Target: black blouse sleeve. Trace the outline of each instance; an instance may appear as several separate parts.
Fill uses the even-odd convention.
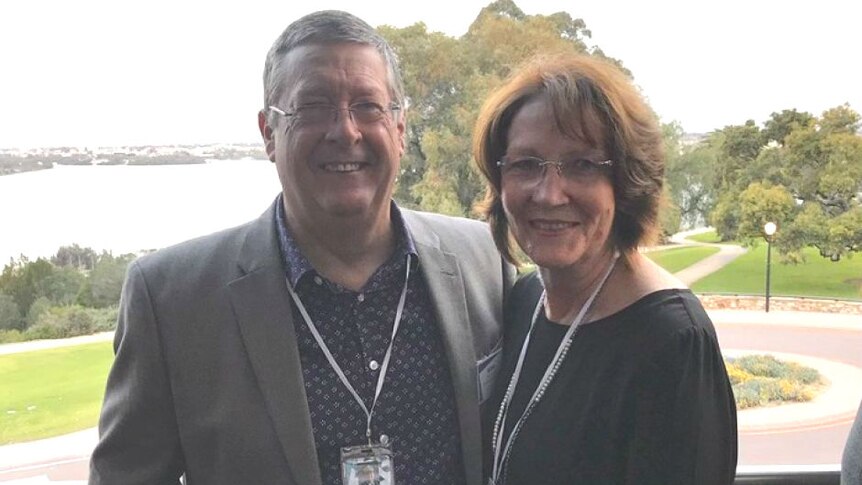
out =
[[[712,325],[700,307],[689,318],[706,320],[676,331],[659,349],[648,364],[644,366],[635,416],[634,438],[631,442],[626,483],[725,485],[733,483],[737,461],[737,429],[735,400]]]

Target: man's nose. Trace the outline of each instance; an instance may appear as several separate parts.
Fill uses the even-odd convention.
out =
[[[348,108],[337,108],[333,110],[333,119],[329,124],[327,131],[327,139],[348,144],[352,144],[361,139],[362,135],[358,125],[353,117],[353,112]]]

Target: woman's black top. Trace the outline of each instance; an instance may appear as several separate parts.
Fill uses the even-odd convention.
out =
[[[734,399],[712,323],[695,296],[688,290],[670,289],[652,293],[614,315],[580,326],[570,349],[555,378],[526,421],[513,446],[504,474],[506,485],[575,484],[732,484],[737,460],[736,413]],[[535,274],[522,278],[511,293],[506,318],[503,364],[485,421],[489,433],[513,371],[542,288]],[[521,376],[510,406],[504,438],[509,434],[524,409],[568,327],[547,320],[541,312],[530,342]]]

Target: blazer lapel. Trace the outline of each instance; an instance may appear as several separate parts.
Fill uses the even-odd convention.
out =
[[[456,256],[440,249],[439,240],[429,226],[421,222],[409,211],[402,209],[402,213],[411,230],[419,257],[421,269],[431,295],[448,360],[455,394],[458,417],[461,430],[461,446],[468,485],[480,485],[482,481],[482,451],[476,359],[466,303],[466,298],[461,271]]]
[[[295,483],[299,485],[322,485],[315,447],[290,304],[288,299],[285,278],[280,258],[274,226],[274,214],[272,208],[251,226],[238,263],[246,274],[228,284],[229,293],[244,343],[267,409],[273,423]]]

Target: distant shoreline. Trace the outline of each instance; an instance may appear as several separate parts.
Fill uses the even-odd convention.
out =
[[[126,165],[130,166],[203,164],[210,160],[267,159],[265,152],[258,145],[227,145],[222,146],[178,147],[143,147],[89,150],[63,149],[49,149],[44,151],[29,153],[0,153],[0,176],[50,169],[57,165],[80,166],[105,166]]]
[[[206,163],[206,159],[198,160],[133,160],[125,162],[105,162],[101,163],[87,162],[83,163],[71,162],[49,162],[35,161],[37,162],[26,161],[15,164],[4,164],[0,165],[0,176],[12,175],[50,169],[54,168],[56,165],[73,166],[116,166],[120,165],[135,166],[162,165],[178,165],[201,164]]]

